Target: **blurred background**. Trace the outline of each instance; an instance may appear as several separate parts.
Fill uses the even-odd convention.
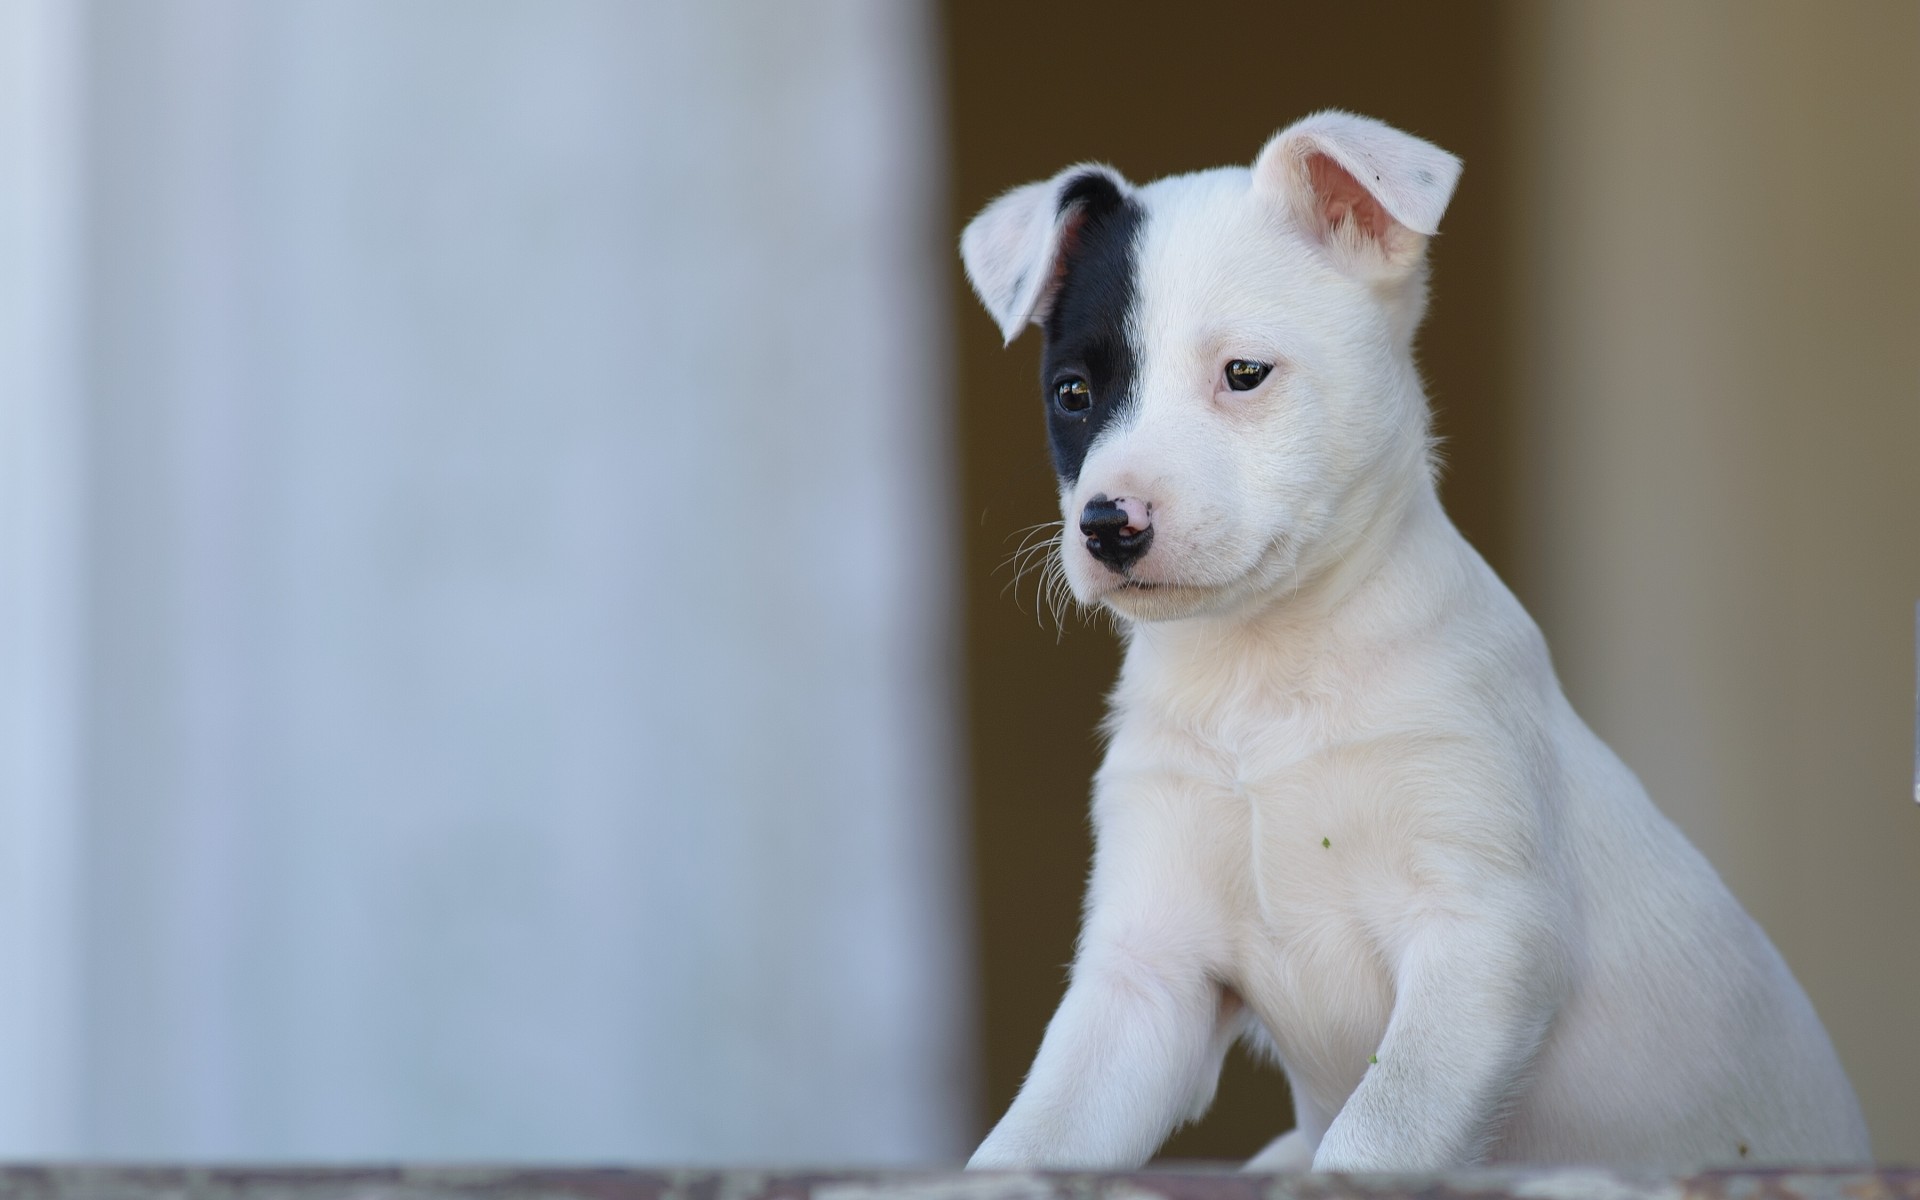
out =
[[[0,1155],[242,1159],[458,1158],[769,1164],[957,1162],[1012,1095],[1063,985],[1088,853],[1085,800],[1116,644],[1102,623],[1050,622],[1004,566],[1025,528],[1055,514],[1029,337],[1007,351],[963,288],[952,247],[964,220],[999,191],[1093,157],[1137,179],[1249,159],[1272,131],[1321,106],[1367,111],[1463,155],[1467,172],[1433,249],[1436,296],[1421,344],[1457,521],[1543,623],[1573,702],[1634,767],[1780,945],[1833,1033],[1885,1160],[1920,1161],[1920,813],[1910,800],[1920,519],[1920,6],[1904,3],[1032,4],[1008,0],[638,3],[621,0],[0,0]],[[1279,1077],[1236,1058],[1215,1111],[1168,1154],[1243,1156],[1291,1123]]]

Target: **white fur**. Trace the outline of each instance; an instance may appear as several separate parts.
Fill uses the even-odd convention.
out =
[[[1071,215],[1061,211],[1060,194],[1071,181],[1089,174],[1105,175],[1128,194],[1130,187],[1116,171],[1101,164],[1085,163],[1063,169],[1050,180],[1025,185],[1003,194],[979,214],[962,233],[962,255],[972,284],[1009,344],[1027,324],[1044,322],[1053,282],[1053,266]]]
[[[1111,747],[1095,780],[1096,853],[1072,980],[1019,1096],[969,1165],[1125,1167],[1145,1162],[1175,1125],[1206,1110],[1226,1048],[1243,1034],[1269,1046],[1290,1077],[1299,1125],[1255,1160],[1259,1167],[1354,1171],[1428,1170],[1491,1162],[1576,1163],[1681,1171],[1712,1164],[1867,1162],[1870,1153],[1856,1101],[1816,1015],[1774,948],[1628,770],[1568,707],[1535,624],[1442,513],[1433,484],[1426,403],[1410,352],[1425,289],[1424,253],[1459,171],[1444,151],[1366,118],[1334,113],[1309,118],[1271,141],[1254,167],[1167,178],[1130,193],[1142,204],[1134,340],[1140,348],[1138,408],[1106,430],[1061,498],[1068,529],[1058,549],[1077,598],[1118,614],[1127,649],[1110,716]],[[970,226],[962,245],[971,279],[1009,336],[1048,302],[1023,284],[1056,276],[1055,180],[1007,195]],[[1156,540],[1126,576],[1095,561],[1074,531],[1076,514],[1095,493],[1141,497],[1152,509]],[[1314,181],[1360,182],[1382,213],[1374,227]],[[1222,366],[1236,357],[1277,364],[1252,392],[1227,391]]]

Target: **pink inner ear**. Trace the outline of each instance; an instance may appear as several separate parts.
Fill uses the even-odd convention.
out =
[[[1077,204],[1068,213],[1062,227],[1052,263],[1051,274],[1046,291],[1043,296],[1040,317],[1044,318],[1045,310],[1050,308],[1052,297],[1056,294],[1066,275],[1070,259],[1077,251],[1081,231],[1086,219],[1084,208]]]
[[[1320,215],[1329,231],[1337,230],[1342,223],[1351,219],[1360,233],[1375,240],[1385,240],[1394,220],[1368,190],[1328,155],[1316,152],[1308,155],[1306,163],[1313,192],[1317,201]]]

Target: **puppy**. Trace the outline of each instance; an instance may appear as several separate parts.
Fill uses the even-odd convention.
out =
[[[1263,1045],[1288,1073],[1298,1122],[1249,1165],[1280,1170],[1423,1171],[1490,1163],[1579,1163],[1680,1172],[1715,1163],[1865,1163],[1871,1155],[1856,1099],[1814,1010],[1772,944],[1627,769],[1568,706],[1537,627],[1440,509],[1425,397],[1410,349],[1425,303],[1426,251],[1460,173],[1456,157],[1367,117],[1325,111],[1278,133],[1252,163],[1134,186],[1106,165],[1078,165],[999,197],[966,227],[960,247],[971,285],[1010,342],[1030,321],[1044,332],[1042,390],[1065,527],[1057,551],[1076,599],[1115,613],[1126,645],[1092,803],[1097,844],[1072,979],[1018,1097],[972,1158],[971,1167],[1131,1168],[1210,1104],[1225,1051],[1243,1035]]]

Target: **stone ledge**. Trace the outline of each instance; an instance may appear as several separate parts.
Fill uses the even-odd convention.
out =
[[[1625,1175],[1595,1170],[1490,1171],[1418,1176],[1255,1175],[1187,1169],[1110,1173],[681,1170],[418,1167],[247,1167],[0,1165],[0,1200],[1920,1200],[1920,1170],[1769,1170],[1714,1172],[1678,1178]]]

